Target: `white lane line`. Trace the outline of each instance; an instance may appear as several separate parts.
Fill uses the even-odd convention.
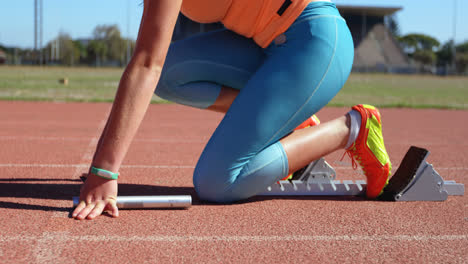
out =
[[[274,236],[126,236],[94,235],[70,236],[65,233],[57,233],[45,232],[42,237],[36,236],[19,235],[13,236],[0,236],[0,242],[26,242],[39,240],[43,244],[48,241],[53,240],[57,241],[88,242],[178,242],[257,242],[312,241],[410,241],[459,241],[468,240],[468,235],[374,235],[370,236],[366,235],[312,235],[296,235]]]
[[[156,169],[167,168],[186,169],[191,169],[196,167],[192,165],[123,165],[120,167],[125,168],[130,168],[149,169]]]
[[[142,138],[138,139],[138,138],[133,140],[136,142],[149,142],[168,143],[201,143],[205,144],[209,139],[210,138],[191,139],[187,139],[179,138],[181,139],[173,138],[175,139],[163,138]]]
[[[85,149],[85,151],[82,156],[80,160],[80,163],[84,163],[88,162],[88,167],[91,162],[91,160],[94,155],[95,148],[98,142],[99,138],[99,132],[103,130],[106,123],[106,119],[103,119],[99,124],[96,132],[96,136],[92,137],[92,138],[88,145]],[[82,173],[86,173],[86,170],[83,170],[83,167],[79,166],[74,167],[76,168],[74,172],[71,177],[71,179],[77,179]]]
[[[90,164],[0,164],[0,168],[4,167],[9,168],[16,168],[14,167],[23,168],[77,168],[80,172],[82,168],[88,168]],[[122,165],[121,168],[126,168],[149,169],[167,169],[165,168],[174,169],[191,169],[196,167],[192,165]]]
[[[4,167],[9,168],[19,167],[20,168],[75,168],[80,169],[89,167],[89,163],[83,164],[33,164],[35,163],[29,164],[22,164],[9,163],[5,164],[0,164],[0,168]],[[184,169],[187,168],[195,168],[195,165],[122,165],[121,168],[126,168],[149,169],[173,168],[177,168]],[[460,171],[464,171],[468,170],[468,167],[436,167],[436,170]],[[352,166],[348,167],[333,166],[334,169],[341,170],[353,170]]]
[[[459,171],[468,170],[468,167],[435,167],[435,170],[442,170]],[[335,169],[342,170],[354,170],[351,165],[349,167],[335,166],[331,166]],[[399,164],[397,165],[395,165],[393,164],[394,167],[398,168]]]
[[[66,232],[44,232],[41,237],[36,237],[36,245],[34,248],[32,253],[35,259],[35,263],[69,263],[70,260],[65,258],[66,257],[61,257],[61,253],[67,245],[63,243],[64,239],[62,238],[66,238],[68,233]]]
[[[0,136],[0,140],[4,141],[15,140],[24,140],[31,141],[35,140],[40,141],[87,141],[91,139],[92,138],[86,137],[50,137],[30,136]]]
[[[60,239],[68,234],[64,232],[44,232],[42,237],[38,240],[33,250],[33,256],[35,257],[36,263],[55,263],[62,262],[66,259],[60,259],[61,252],[65,248],[66,244],[60,242]],[[99,124],[97,128],[96,135],[91,139],[89,143],[85,148],[84,152],[81,157],[79,162],[80,164],[87,163],[89,165],[85,167],[79,166],[75,166],[74,174],[70,175],[71,179],[78,179],[78,177],[88,169],[91,162],[92,157],[99,138],[99,132],[102,131],[106,123],[106,118],[104,118]],[[68,216],[63,214],[63,212],[54,212],[50,218],[65,218]]]
[[[78,168],[84,168],[89,166],[89,164],[0,164],[0,167],[10,167],[15,168],[13,167],[24,168]]]
[[[31,141],[83,141],[94,140],[94,138],[86,137],[58,137],[24,136],[0,136],[0,141],[22,140]],[[180,138],[136,138],[132,141],[137,142],[151,142],[174,143],[206,143],[209,138],[201,137],[199,138],[190,138],[188,139]]]
[[[87,137],[61,137],[39,136],[5,136],[0,136],[0,141],[17,140],[25,140],[32,141],[36,140],[39,141],[87,141],[93,138]],[[201,137],[197,137],[183,138],[184,137],[168,138],[164,137],[160,138],[157,137],[153,138],[136,138],[132,141],[139,142],[151,142],[174,143],[205,143],[210,139],[206,135]],[[460,147],[468,146],[468,144],[456,142],[456,143],[441,142],[435,143],[424,142],[416,143],[388,142],[387,145],[408,145],[431,146],[443,146],[456,145]]]

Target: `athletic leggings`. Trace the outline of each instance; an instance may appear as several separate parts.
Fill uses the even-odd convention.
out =
[[[182,104],[204,109],[212,105],[218,97],[222,86],[238,89],[239,93],[202,152],[194,172],[193,180],[195,189],[202,200],[226,203],[245,199],[265,191],[267,187],[286,176],[289,170],[287,156],[279,140],[292,131],[300,124],[327,104],[340,90],[349,76],[354,56],[353,42],[349,29],[333,3],[325,2],[312,2],[285,33],[265,49],[261,48],[251,40],[224,29],[195,36],[172,44],[168,52],[162,75],[155,92],[159,97]]]

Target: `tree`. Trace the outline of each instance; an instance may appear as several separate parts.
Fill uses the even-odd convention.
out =
[[[78,59],[79,57],[79,63],[82,63],[87,61],[88,56],[87,47],[78,40],[73,40],[73,43],[77,50],[79,54]]]
[[[0,47],[0,65],[6,63],[7,59],[7,53],[5,53]]]
[[[468,41],[465,42],[456,46],[456,51],[460,53],[468,53]]]
[[[4,50],[6,57],[6,62],[9,63],[15,64],[19,64],[20,60],[19,55],[22,51],[22,50],[16,47],[8,47],[0,44],[0,51]]]
[[[123,65],[125,63],[126,45],[126,40],[121,37],[120,31],[117,25],[99,25],[94,29],[93,34],[93,39],[90,43],[88,50],[89,54],[95,56],[97,65],[100,65],[101,63],[105,63],[110,60],[119,64],[119,65]]]
[[[400,26],[398,21],[396,15],[386,16],[386,26],[389,30],[392,35],[397,38],[400,36]]]
[[[467,73],[468,69],[468,41],[456,46],[456,52],[457,52],[455,61],[458,73]]]
[[[57,38],[48,43],[45,49],[46,51],[50,51],[53,43],[58,43],[59,57],[55,58],[65,65],[72,66],[79,63],[80,55],[80,49],[67,33],[60,32]]]
[[[436,61],[437,57],[435,53],[433,51],[429,50],[416,50],[413,54],[413,59],[423,64],[424,65],[433,65]]]
[[[456,67],[456,73],[465,73],[468,69],[468,41],[455,46],[453,40],[450,40],[440,47],[436,54],[437,54],[437,65],[442,66],[448,66],[454,63]],[[456,56],[454,60],[453,55],[456,50]]]
[[[430,36],[422,34],[408,34],[398,39],[401,44],[406,48],[412,50],[413,52],[417,50],[429,50],[434,51],[440,46],[440,42],[436,39]]]
[[[436,52],[437,58],[437,64],[440,66],[445,66],[450,65],[453,61],[453,46],[454,44],[452,39],[441,46],[439,50]]]
[[[94,58],[94,59],[96,66],[100,66],[101,64],[107,60],[108,47],[107,46],[102,40],[91,40],[89,44],[87,49],[88,59],[90,57]]]
[[[468,53],[460,53],[462,54],[457,54],[456,61],[457,72],[461,74],[467,73],[468,67]]]
[[[422,34],[409,34],[398,38],[398,40],[409,57],[422,64],[421,65],[423,70],[427,70],[428,68],[433,66],[436,61],[437,56],[436,56],[435,52],[440,45],[440,42],[436,39],[430,36]]]

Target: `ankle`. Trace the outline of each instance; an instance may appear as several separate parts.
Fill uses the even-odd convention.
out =
[[[349,135],[348,140],[345,146],[345,150],[349,148],[353,145],[357,138],[358,137],[361,125],[361,117],[360,113],[354,110],[352,110],[346,114],[347,120],[347,125],[349,124]],[[349,123],[348,122],[349,119]]]

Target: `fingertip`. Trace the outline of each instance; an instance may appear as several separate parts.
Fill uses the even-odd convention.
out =
[[[74,218],[77,220],[83,220],[84,218],[80,215],[78,215]]]
[[[72,216],[73,218],[77,218],[78,217],[80,212],[82,211],[77,208],[73,211]]]
[[[73,217],[75,217],[84,209],[86,205],[84,201],[79,201],[81,202],[77,205],[72,214]]]
[[[92,220],[97,216],[93,215],[89,215],[85,218],[88,220]]]
[[[112,207],[112,215],[113,217],[117,217],[119,216],[119,212],[118,207],[114,204]]]

